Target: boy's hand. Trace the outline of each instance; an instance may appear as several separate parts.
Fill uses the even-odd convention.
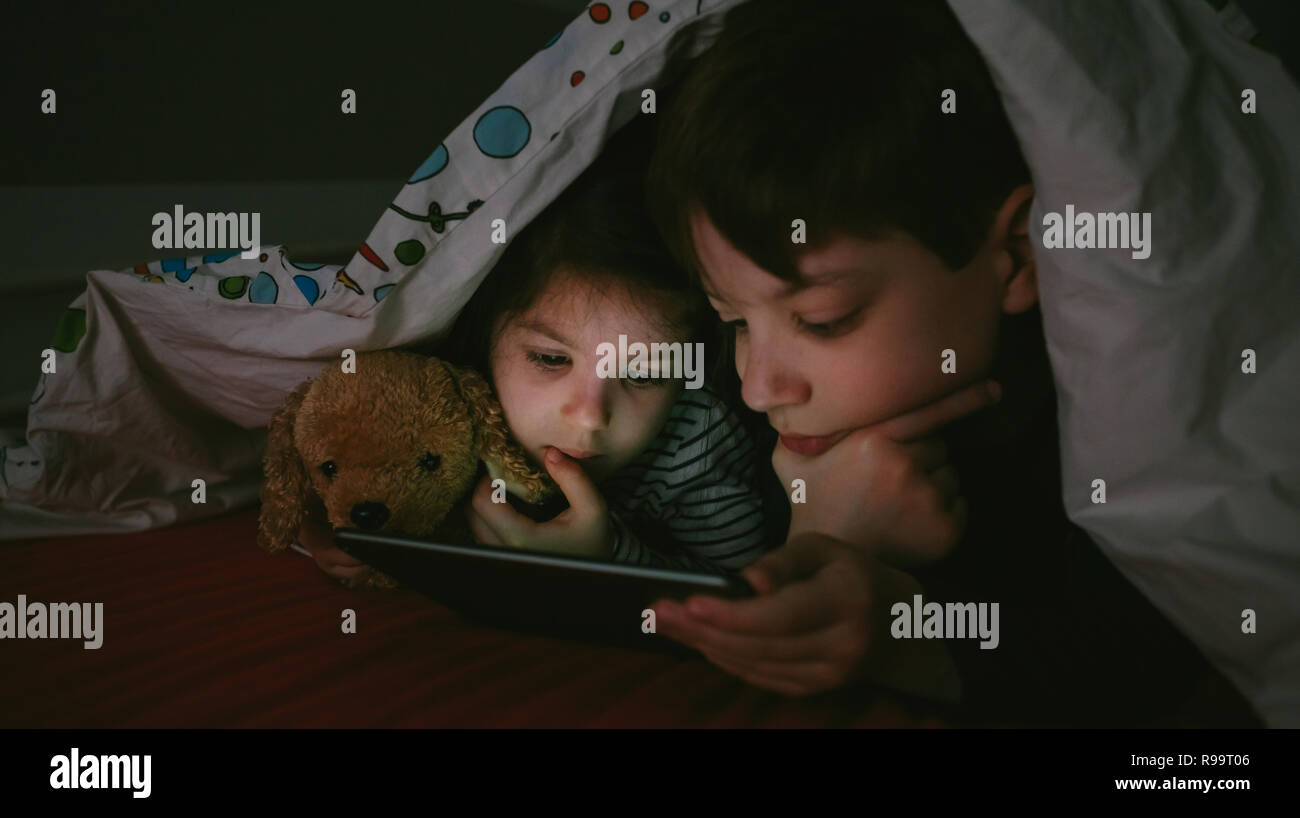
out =
[[[964,532],[966,513],[955,468],[947,464],[947,447],[938,437],[926,437],[950,422],[991,405],[1000,396],[990,380],[969,386],[926,406],[855,431],[817,457],[800,456],[778,444],[772,455],[773,467],[788,492],[794,479],[804,480],[806,503],[791,503],[790,538],[807,531],[820,532],[903,563],[931,562],[943,556],[957,543]]]
[[[758,687],[794,696],[816,693],[858,680],[868,680],[909,692],[950,700],[958,698],[960,686],[946,649],[937,640],[894,640],[890,634],[890,610],[895,601],[910,602],[921,586],[910,576],[879,562],[861,550],[821,534],[805,532],[746,568],[743,574],[760,595],[748,600],[730,600],[698,595],[681,602],[662,600],[654,603],[657,630],[700,651],[717,666]]]
[[[335,546],[333,540],[333,530],[328,521],[323,505],[318,498],[313,497],[299,531],[299,542],[311,555],[321,569],[330,576],[343,580],[356,580],[368,570],[366,566],[355,558]]]
[[[551,520],[539,523],[522,515],[508,504],[493,502],[491,480],[486,476],[477,486],[467,513],[471,530],[477,542],[483,544],[526,548],[602,558],[611,558],[613,549],[613,535],[606,502],[576,460],[551,447],[547,451],[545,462],[547,470],[569,503],[570,507]]]

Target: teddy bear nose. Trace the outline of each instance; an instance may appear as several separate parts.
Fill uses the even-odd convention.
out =
[[[383,503],[369,501],[355,504],[351,511],[350,518],[358,528],[365,530],[374,530],[380,528],[389,518],[390,512]]]

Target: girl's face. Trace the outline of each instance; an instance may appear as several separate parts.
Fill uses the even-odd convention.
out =
[[[669,337],[656,319],[664,306],[659,295],[638,299],[618,287],[598,288],[574,274],[559,272],[527,311],[512,316],[496,329],[491,358],[492,379],[508,423],[517,440],[538,463],[543,463],[547,448],[555,447],[577,460],[594,483],[607,478],[647,448],[661,430],[683,386],[682,380],[658,379],[604,378],[597,374],[598,346],[606,341],[618,349],[619,335],[625,335],[628,346],[637,341],[647,344],[689,340]]]

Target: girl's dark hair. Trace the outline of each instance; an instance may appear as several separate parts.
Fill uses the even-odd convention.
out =
[[[656,231],[645,205],[644,176],[652,132],[649,122],[635,120],[611,139],[601,156],[531,223],[521,230],[463,309],[438,355],[450,361],[490,373],[490,357],[496,331],[503,321],[530,308],[556,274],[574,274],[601,288],[617,288],[639,299],[651,299],[656,314],[665,314],[665,341],[704,341],[709,329],[710,308],[700,292],[667,250]]]

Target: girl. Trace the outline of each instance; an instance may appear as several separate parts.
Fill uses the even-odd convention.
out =
[[[668,343],[703,344],[711,312],[664,250],[644,209],[641,171],[620,165],[621,157],[647,155],[629,146],[627,133],[614,138],[603,156],[518,236],[463,310],[438,356],[489,374],[515,437],[561,488],[569,507],[551,520],[537,523],[505,503],[493,503],[490,479],[482,478],[473,499],[469,522],[477,542],[588,556],[652,566],[735,571],[760,557],[764,545],[785,532],[768,532],[755,480],[755,446],[739,418],[710,387],[692,388],[670,371],[609,373],[598,368],[600,344]],[[304,541],[325,571],[345,579],[362,571],[356,561],[329,546],[317,527]]]

